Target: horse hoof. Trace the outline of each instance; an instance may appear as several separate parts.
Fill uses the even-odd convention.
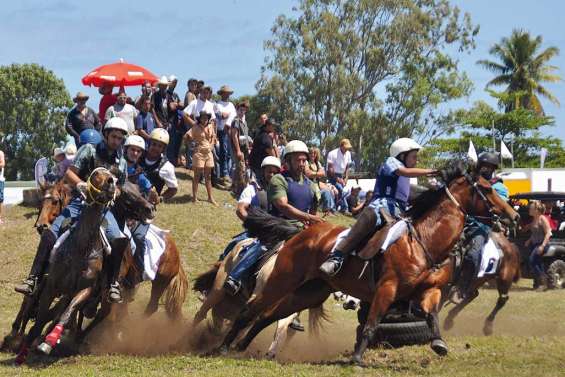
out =
[[[362,355],[355,353],[351,356],[350,363],[353,365],[359,366],[363,366],[364,365],[362,359]]]
[[[214,349],[205,354],[205,356],[211,357],[214,356],[226,356],[228,353],[228,347],[225,345],[221,345],[221,346]]]
[[[492,322],[486,322],[483,328],[483,332],[485,336],[489,336],[493,334],[493,326]]]
[[[448,331],[452,329],[454,325],[454,321],[452,319],[446,318],[444,322],[444,330]]]
[[[266,358],[266,359],[270,360],[274,360],[276,356],[277,355],[273,352],[267,352],[265,356]]]
[[[42,342],[41,344],[37,346],[37,350],[45,355],[49,355],[53,349],[52,346],[45,342]]]
[[[448,353],[448,348],[446,343],[441,339],[434,339],[431,343],[431,347],[434,352],[440,356],[446,356]]]

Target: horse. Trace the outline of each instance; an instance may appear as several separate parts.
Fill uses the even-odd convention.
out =
[[[72,188],[61,179],[54,184],[47,187],[42,190],[44,192],[39,213],[34,226],[38,232],[40,234],[51,225],[56,218],[69,203],[72,198]]]
[[[345,228],[325,223],[319,223],[308,228],[287,241],[278,256],[274,269],[261,293],[248,301],[248,307],[236,320],[216,352],[225,353],[241,331],[251,324],[251,328],[235,346],[238,351],[244,350],[259,332],[274,321],[304,309],[317,306],[324,302],[331,293],[338,290],[371,304],[365,323],[359,326],[352,362],[361,364],[363,354],[374,337],[379,323],[391,305],[398,300],[412,299],[419,302],[432,333],[431,348],[440,355],[447,355],[448,347],[441,337],[438,319],[438,313],[442,287],[449,282],[449,272],[446,267],[452,249],[462,233],[466,215],[471,214],[489,219],[495,216],[504,216],[516,222],[519,215],[494,192],[488,181],[476,174],[468,174],[461,164],[456,164],[442,171],[445,184],[441,189],[431,189],[420,195],[408,213],[411,231],[401,237],[376,259],[373,268],[366,269],[366,263],[359,258],[350,257],[336,276],[330,277],[321,273],[318,268],[327,258],[339,235]],[[261,226],[256,229],[248,229],[251,235],[262,236]]]
[[[66,238],[52,254],[47,276],[42,281],[38,290],[37,315],[35,323],[23,340],[20,350],[16,359],[16,364],[21,364],[26,360],[29,348],[41,334],[45,325],[55,318],[49,329],[49,333],[37,348],[41,352],[49,354],[58,342],[65,327],[70,324],[74,325],[73,320],[77,310],[81,308],[106,282],[102,272],[103,261],[107,246],[102,236],[100,227],[103,222],[105,213],[113,203],[117,190],[115,178],[106,168],[96,168],[87,179],[88,191],[88,200],[76,224]],[[153,216],[153,208],[144,200],[136,203],[137,213],[141,214],[140,219],[144,220]],[[58,303],[51,309],[51,305],[58,296]]]
[[[486,282],[494,281],[498,292],[498,298],[494,308],[486,318],[483,327],[483,331],[484,335],[492,335],[494,321],[497,314],[505,305],[509,298],[508,293],[512,284],[517,282],[521,278],[520,261],[520,253],[518,247],[514,243],[510,242],[506,236],[499,232],[492,232],[491,236],[499,247],[503,254],[498,268],[495,274],[487,275],[480,278],[476,278],[472,283],[472,290],[473,294],[463,300],[450,309],[444,321],[444,330],[450,330],[454,325],[454,321],[457,315],[470,303],[479,295],[478,289],[486,283]],[[447,286],[442,295],[442,301],[446,301],[451,287]],[[450,269],[453,273],[453,264]]]
[[[203,273],[196,278],[192,290],[199,292],[207,292],[200,308],[195,315],[193,321],[194,327],[206,319],[208,311],[212,310],[212,325],[210,329],[212,333],[221,334],[223,326],[225,321],[233,321],[244,308],[245,300],[241,295],[233,297],[226,294],[223,285],[229,273],[237,261],[240,252],[254,240],[253,238],[240,241],[228,255],[220,262],[215,263],[209,271]],[[294,336],[296,331],[288,327],[299,314],[294,313],[289,316],[278,321],[274,339],[267,352],[267,358],[274,359],[286,342]],[[257,275],[251,297],[258,295],[262,290],[276,263],[277,254],[274,254],[261,266]],[[315,308],[311,308],[309,312],[310,327],[315,333],[319,329],[321,321],[326,315],[322,306]]]

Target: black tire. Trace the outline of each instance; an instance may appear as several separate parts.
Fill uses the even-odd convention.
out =
[[[560,289],[565,288],[565,261],[561,260],[554,260],[549,266],[547,270],[549,288],[556,289]]]
[[[411,345],[419,345],[428,343],[431,341],[432,335],[431,331],[426,321],[422,320],[417,321],[388,323],[380,323],[378,327],[375,339],[376,344],[381,345],[390,346],[396,348]]]

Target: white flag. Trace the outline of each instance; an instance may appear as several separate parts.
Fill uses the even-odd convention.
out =
[[[546,159],[548,152],[549,151],[545,148],[541,148],[540,155],[540,168],[544,168],[545,159]]]
[[[471,140],[470,139],[468,153],[468,157],[474,162],[476,163],[478,161],[478,157],[474,146]]]
[[[501,141],[501,157],[504,158],[508,159],[512,159],[513,157],[512,153],[511,153],[503,141]]]

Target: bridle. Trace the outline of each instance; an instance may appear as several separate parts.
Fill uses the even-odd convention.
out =
[[[466,180],[471,186],[473,189],[473,194],[472,203],[476,202],[477,195],[481,201],[485,204],[489,212],[489,216],[483,216],[469,213],[463,208],[450,191],[447,185],[443,186],[448,197],[463,214],[466,218],[471,216],[477,219],[486,220],[491,220],[493,223],[499,221],[500,216],[495,213],[493,209],[494,207],[482,191],[478,185],[478,181],[474,180],[467,172],[464,176]]]
[[[111,174],[106,168],[100,167],[93,170],[93,171],[88,178],[86,184],[87,182],[86,199],[87,205],[100,204],[98,205],[106,206],[110,205],[115,199],[117,192],[115,191],[109,199],[108,195],[109,193],[98,188],[92,183],[91,179],[97,171],[103,171]],[[111,177],[114,179],[114,185],[115,183],[115,177]]]
[[[49,192],[47,192],[43,197],[41,201],[41,207],[36,220],[35,225],[38,222],[41,215],[42,209],[44,204],[46,200],[53,199],[53,195]],[[57,201],[57,205],[59,212],[59,214],[63,211],[64,207],[64,195],[59,194],[58,197]],[[54,188],[55,187],[51,188],[54,189]]]

